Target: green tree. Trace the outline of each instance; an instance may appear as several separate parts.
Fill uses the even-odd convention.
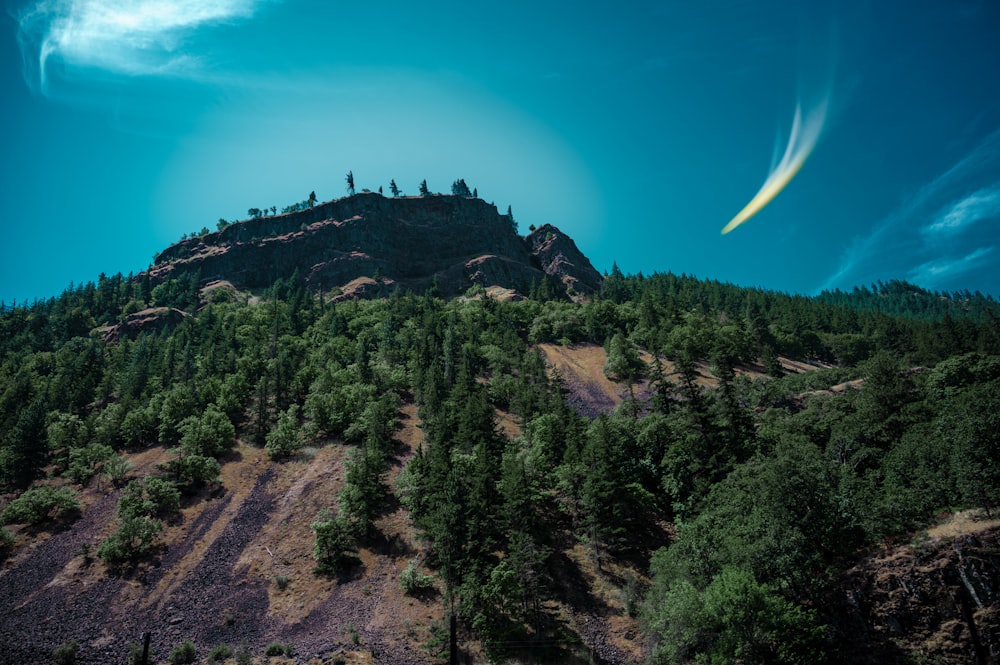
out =
[[[421,181],[419,188],[419,192],[421,196],[429,196],[430,193],[428,187],[426,179]]]
[[[393,197],[398,197],[401,193],[399,188],[393,178],[390,182],[390,191]]]
[[[182,421],[178,428],[181,432],[180,447],[184,454],[217,457],[230,450],[235,444],[235,429],[228,417],[214,405],[210,405],[200,416],[189,416]]]
[[[356,551],[351,526],[344,520],[333,516],[326,510],[319,512],[316,519],[309,527],[315,532],[314,557],[317,561],[317,572],[326,573],[340,573],[356,561]]]
[[[355,195],[355,186],[353,172],[349,170],[346,175],[346,180],[347,190],[349,195]]]
[[[265,449],[271,459],[279,459],[286,458],[296,453],[301,449],[303,443],[299,421],[299,408],[298,404],[294,404],[279,415],[276,427],[267,434]]]

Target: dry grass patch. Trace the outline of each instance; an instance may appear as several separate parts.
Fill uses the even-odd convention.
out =
[[[240,557],[238,566],[248,566],[248,575],[267,581],[271,614],[281,617],[287,624],[299,621],[328,597],[337,581],[313,574],[316,562],[313,556],[314,534],[310,527],[321,509],[336,509],[337,495],[343,486],[344,464],[349,448],[341,445],[330,445],[319,449],[311,459],[290,461],[277,466],[278,473],[268,489],[276,498],[275,506],[267,522]]]

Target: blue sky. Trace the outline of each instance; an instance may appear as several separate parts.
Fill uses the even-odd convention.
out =
[[[502,3],[349,3],[303,0],[8,0],[0,20],[0,73],[2,89],[0,300],[47,297],[104,273],[142,271],[154,254],[186,233],[245,216],[248,208],[289,205],[315,191],[321,201],[345,195],[344,174],[353,170],[358,188],[387,188],[391,178],[412,195],[425,177],[432,190],[445,192],[461,177],[504,212],[509,204],[522,228],[551,222],[568,232],[602,272],[616,261],[626,273],[666,271],[804,294],[898,278],[933,289],[1000,293],[1000,5],[992,0],[816,3],[721,0],[698,2],[573,3],[512,0]],[[768,203],[725,235],[720,232],[764,187]]]

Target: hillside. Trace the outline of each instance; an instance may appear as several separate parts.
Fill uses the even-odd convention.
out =
[[[0,663],[49,662],[55,649],[75,643],[78,663],[124,662],[143,631],[152,633],[153,662],[164,663],[189,639],[200,663],[231,648],[230,661],[433,663],[448,659],[448,617],[455,612],[458,650],[470,662],[679,663],[698,657],[747,662],[857,662],[860,653],[878,654],[879,662],[989,662],[998,652],[996,505],[1000,495],[996,458],[1000,405],[1000,330],[989,320],[901,316],[665,274],[630,277],[614,272],[571,301],[551,280],[510,298],[513,287],[489,279],[448,300],[428,290],[393,289],[383,298],[346,298],[341,279],[377,285],[375,278],[348,271],[327,284],[290,259],[271,285],[226,255],[274,244],[313,242],[283,227],[255,241],[237,239],[242,223],[165,252],[149,275],[130,280],[118,275],[69,289],[57,299],[0,312],[0,599]],[[537,271],[573,285],[567,266],[584,264],[546,227],[518,242]],[[359,206],[351,197],[301,212],[339,233],[351,227],[335,205]],[[430,197],[414,207],[489,208],[473,199]],[[408,280],[386,261],[383,279]]]
[[[362,276],[375,280],[353,294],[370,297],[387,294],[396,287],[422,292],[434,285],[443,296],[463,293],[472,285],[505,287],[526,294],[548,276],[573,294],[589,294],[599,289],[601,278],[570,238],[551,225],[545,225],[521,239],[512,220],[479,198],[438,195],[388,198],[376,193],[361,193],[292,212],[249,219],[214,232],[197,235],[173,245],[157,255],[147,275],[153,286],[185,273],[197,274],[200,284],[224,279],[240,289],[268,287],[279,279],[299,278],[311,291],[343,289]]]

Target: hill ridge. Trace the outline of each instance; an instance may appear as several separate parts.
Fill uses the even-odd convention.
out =
[[[293,212],[245,220],[216,231],[183,240],[161,251],[146,274],[154,285],[186,272],[197,272],[201,284],[226,279],[238,288],[264,288],[281,278],[289,279],[297,274],[310,290],[340,289],[359,277],[369,277],[381,284],[422,291],[436,285],[443,295],[458,295],[474,285],[502,287],[525,293],[549,276],[571,295],[592,293],[600,288],[601,277],[567,234],[547,223],[522,239],[512,219],[481,199],[452,195],[434,195],[419,197],[388,197],[375,193],[359,193]]]

